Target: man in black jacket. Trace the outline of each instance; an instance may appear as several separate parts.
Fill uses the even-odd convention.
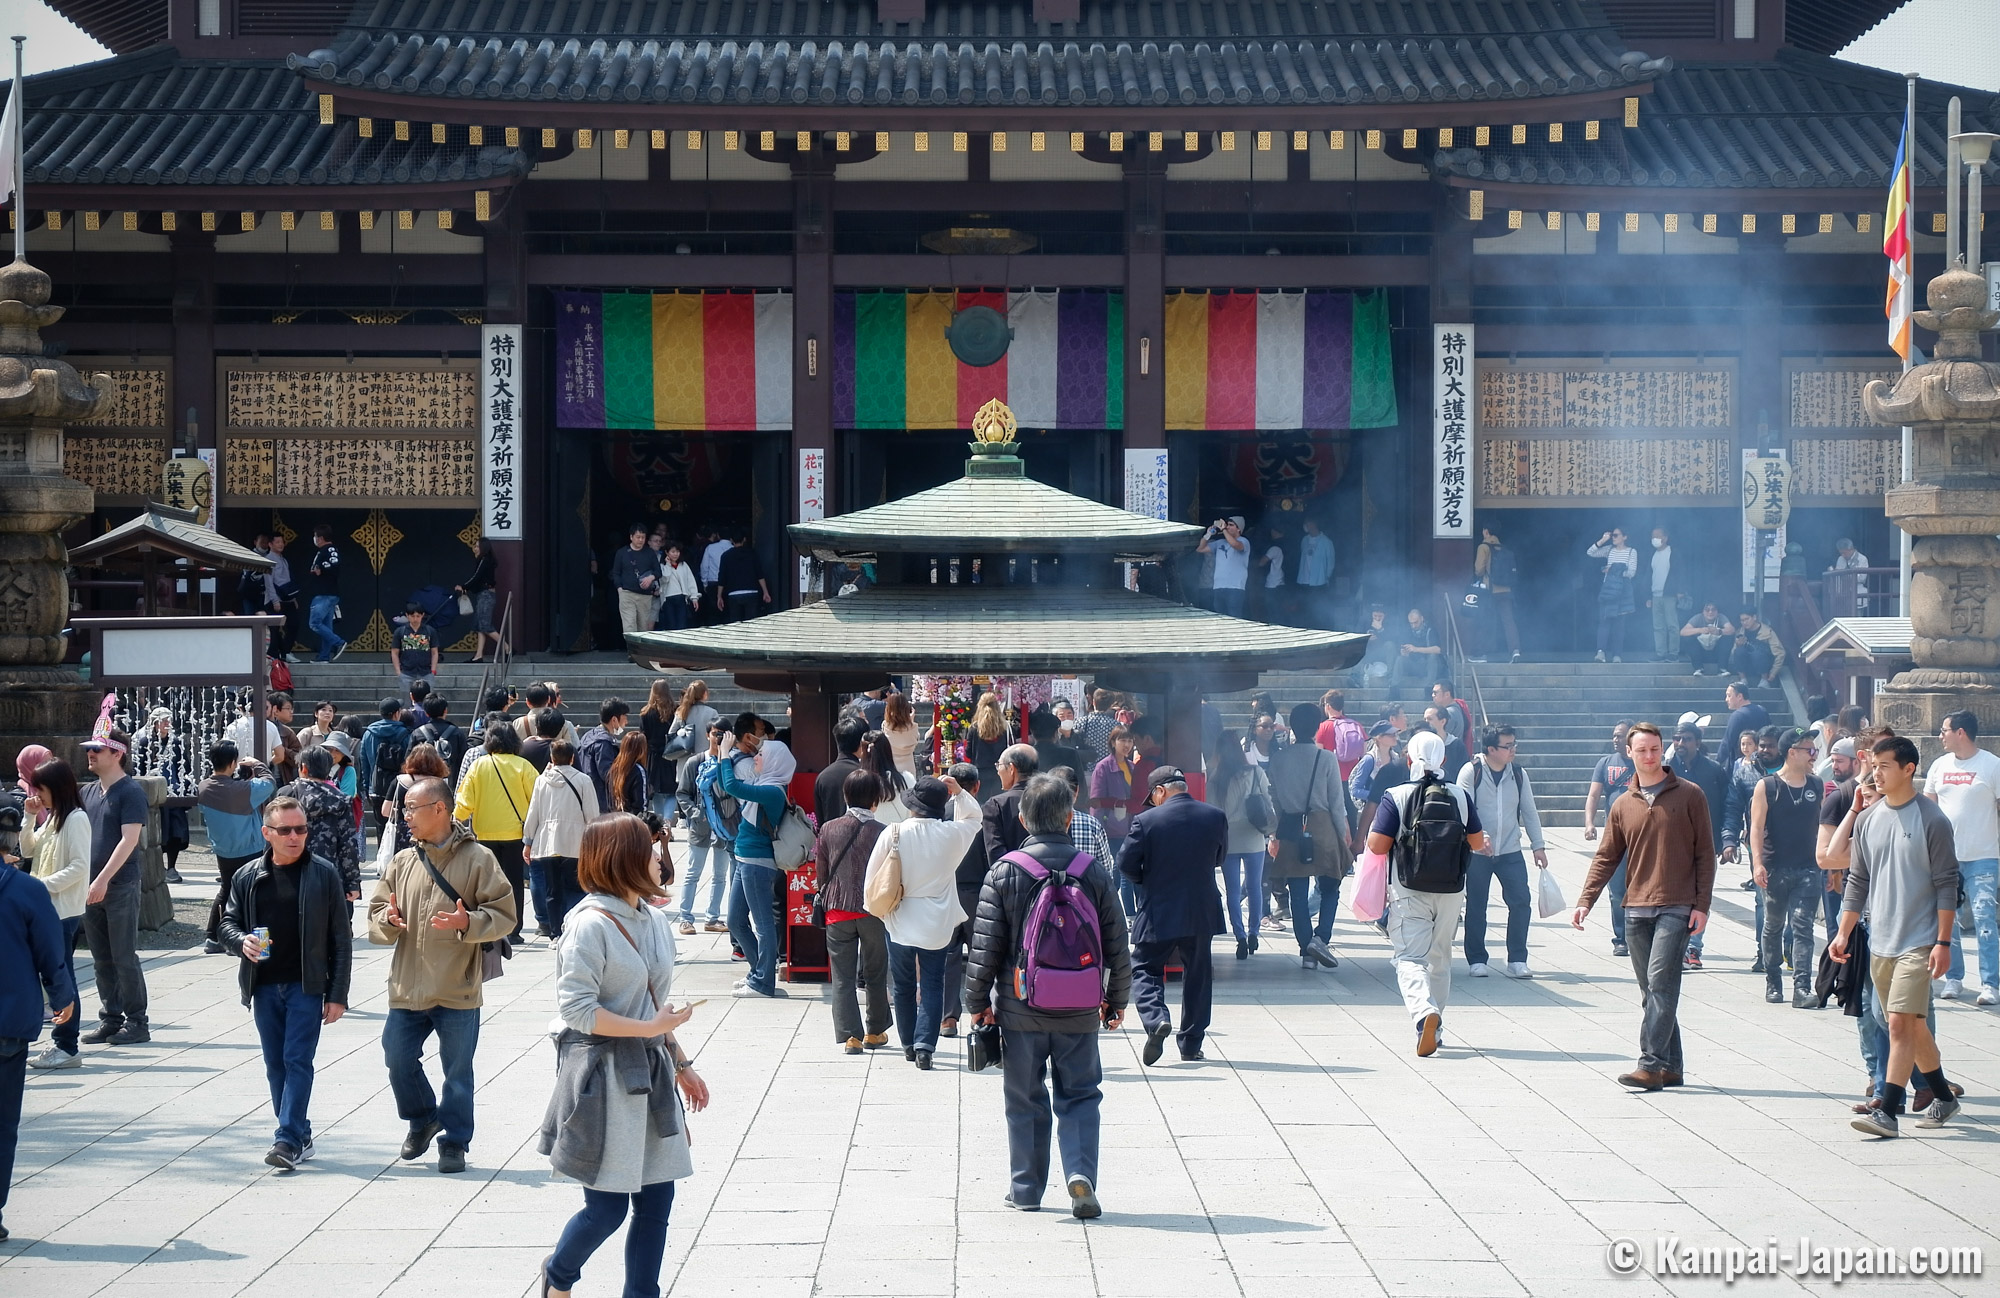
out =
[[[738,528],[732,539],[732,547],[720,557],[717,588],[719,613],[725,611],[729,622],[743,621],[759,615],[773,600],[758,552],[750,546],[747,529]]]
[[[449,773],[447,782],[454,787],[468,745],[464,730],[449,719],[449,702],[440,695],[434,693],[424,697],[423,708],[427,721],[412,732],[409,741],[412,746],[423,743],[431,744],[443,760]]]
[[[1185,775],[1175,766],[1156,767],[1150,777],[1150,808],[1134,819],[1119,856],[1118,870],[1137,884],[1138,907],[1132,923],[1134,998],[1148,1036],[1141,1060],[1148,1067],[1158,1062],[1174,1023],[1166,1001],[1165,970],[1177,949],[1184,967],[1181,1021],[1177,1042],[1182,1060],[1194,1063],[1204,1058],[1201,1048],[1211,1016],[1212,970],[1210,955],[1212,936],[1224,932],[1224,918],[1214,874],[1228,852],[1228,818],[1220,809],[1190,797]]]
[[[856,715],[838,721],[833,731],[839,757],[816,776],[814,784],[814,813],[819,824],[824,825],[845,812],[847,805],[844,795],[844,786],[847,776],[860,768],[858,749],[869,728]],[[699,762],[699,757],[689,757],[688,761]]]
[[[279,795],[264,806],[262,833],[269,847],[263,856],[237,871],[219,930],[224,945],[242,951],[239,982],[243,1003],[253,1009],[278,1125],[266,1164],[289,1172],[315,1154],[308,1112],[321,1027],[339,1021],[347,1005],[352,962],[351,913],[340,874],[330,862],[306,852],[307,816],[297,800]]]
[[[1101,863],[1091,862],[1080,881],[1098,916],[1106,988],[1099,1009],[1057,1012],[1031,1008],[1014,995],[1014,968],[1025,924],[1041,884],[1017,862],[1003,859],[989,872],[979,898],[963,1000],[980,1024],[998,1023],[1003,1033],[1003,1082],[1012,1182],[1003,1202],[1019,1210],[1037,1210],[1048,1179],[1051,1128],[1049,1078],[1053,1086],[1057,1131],[1074,1216],[1085,1219],[1102,1215],[1096,1194],[1102,1071],[1097,1041],[1098,1028],[1119,1029],[1131,989],[1131,957],[1125,920],[1111,876]],[[1020,801],[1020,818],[1030,834],[1020,850],[1051,873],[1066,870],[1077,853],[1067,834],[1074,803],[1069,785],[1053,776],[1039,775],[1028,782]]]
[[[1041,771],[1037,751],[1027,744],[1013,744],[995,760],[1001,790],[984,801],[982,812],[982,843],[989,866],[1006,854],[1021,847],[1029,835],[1019,815],[1021,798],[1028,780]],[[1112,863],[1104,862],[1108,870]]]
[[[1718,845],[1723,841],[1723,827],[1731,777],[1725,767],[1706,755],[1702,728],[1693,722],[1683,721],[1675,732],[1671,767],[1678,777],[1693,782],[1707,798],[1712,837]],[[1692,936],[1684,962],[1687,969],[1702,969],[1703,931]]]
[[[308,601],[308,624],[318,638],[317,661],[325,662],[337,659],[345,652],[347,644],[334,629],[333,623],[339,611],[339,553],[332,543],[330,526],[323,524],[314,529],[314,548],[301,587]]]

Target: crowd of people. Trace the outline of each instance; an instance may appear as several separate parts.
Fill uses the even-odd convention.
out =
[[[586,1196],[542,1270],[547,1292],[562,1293],[629,1211],[628,1271],[657,1273],[675,1181],[692,1171],[682,1115],[707,1103],[709,1090],[673,1036],[694,1011],[672,997],[677,936],[726,931],[745,1000],[780,998],[788,871],[812,860],[829,968],[833,1048],[857,1056],[898,1044],[915,1069],[930,1070],[942,1038],[1000,1038],[1012,1208],[1039,1208],[1056,1145],[1073,1214],[1096,1217],[1102,1034],[1137,1011],[1143,1065],[1202,1062],[1213,1015],[1213,941],[1232,936],[1237,961],[1286,934],[1305,971],[1334,971],[1338,903],[1382,929],[1420,1058],[1443,1048],[1456,960],[1474,977],[1531,978],[1530,917],[1564,908],[1515,727],[1478,724],[1450,681],[1435,678],[1420,722],[1392,702],[1370,723],[1348,715],[1341,690],[1281,711],[1260,693],[1241,735],[1204,702],[1199,768],[1174,765],[1136,699],[1097,689],[1082,716],[1061,699],[1015,725],[992,694],[979,699],[963,736],[925,735],[900,690],[878,689],[850,700],[834,722],[835,761],[804,781],[783,728],[753,712],[723,718],[702,681],[654,687],[638,717],[614,696],[580,734],[552,681],[489,695],[469,732],[421,678],[366,723],[323,702],[297,731],[288,697],[208,747],[196,799],[219,867],[207,951],[232,960],[262,1047],[276,1124],[266,1163],[289,1172],[315,1155],[310,1103],[319,1034],[339,1022],[354,991],[354,908],[364,907],[366,940],[390,949],[381,1047],[404,1133],[399,1156],[462,1172],[473,1143],[482,989],[537,935],[556,956],[559,1067],[540,1146]],[[1701,722],[1619,721],[1585,807],[1592,862],[1570,917],[1578,928],[1609,892],[1615,954],[1630,957],[1643,1000],[1637,1064],[1617,1081],[1648,1092],[1682,1086],[1686,1074],[1677,1017],[1684,973],[1697,969],[1720,866],[1748,866],[1768,1001],[1811,1010],[1837,999],[1855,1019],[1869,1084],[1852,1124],[1884,1138],[1907,1112],[1935,1128],[1959,1111],[1931,1024],[1931,999],[1965,994],[1959,913],[1976,936],[1979,1005],[2000,1003],[2000,760],[1981,748],[1970,711],[1944,720],[1942,755],[1919,780],[1916,745],[1848,709],[1811,729],[1775,726],[1733,681],[1723,763],[1710,758]],[[83,1047],[132,1048],[151,1039],[146,980],[137,956],[140,840],[150,811],[129,772],[136,741],[114,722],[110,700],[84,750],[89,783],[44,747],[19,756],[20,838],[0,879],[0,1092],[0,1142],[10,1159],[25,1073],[84,1067]],[[79,932],[92,955],[98,1020],[82,1033],[73,952]],[[1503,951],[1488,948],[1487,908],[1496,881],[1505,913]],[[435,1035],[441,1088],[421,1062]],[[1178,1018],[1169,1002],[1169,970],[1181,972]]]

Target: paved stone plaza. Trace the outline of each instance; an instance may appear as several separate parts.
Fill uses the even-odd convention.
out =
[[[1690,976],[1683,1005],[1689,1085],[1678,1092],[1630,1095],[1611,1080],[1633,1061],[1638,1009],[1628,962],[1611,957],[1603,907],[1582,936],[1552,918],[1531,932],[1532,982],[1457,977],[1444,1050],[1420,1061],[1376,931],[1344,917],[1336,930],[1337,972],[1302,972],[1283,934],[1245,965],[1221,955],[1208,1063],[1140,1068],[1136,1023],[1105,1045],[1103,1220],[1084,1226],[1060,1211],[1021,1215],[1000,1206],[1006,1168],[997,1074],[966,1075],[957,1043],[943,1042],[938,1071],[919,1074],[894,1051],[857,1059],[838,1052],[819,987],[794,986],[789,1002],[732,1002],[729,948],[719,935],[684,940],[679,991],[711,997],[684,1034],[716,1099],[692,1124],[697,1175],[680,1185],[662,1286],[676,1295],[1236,1295],[1608,1295],[1723,1291],[1720,1281],[1613,1276],[1605,1261],[1610,1241],[1676,1235],[1686,1244],[1854,1247],[1980,1246],[2000,1268],[1999,1015],[1963,1003],[1938,1006],[1947,1070],[1967,1087],[1966,1111],[1953,1127],[1876,1145],[1848,1130],[1846,1105],[1864,1086],[1852,1020],[1763,1003],[1739,869],[1727,868],[1706,971]],[[531,945],[490,990],[479,1058],[479,1126],[468,1173],[450,1178],[394,1158],[401,1133],[378,1050],[385,951],[361,946],[350,1015],[324,1034],[314,1109],[319,1158],[289,1176],[262,1165],[273,1125],[253,1029],[236,996],[233,961],[186,951],[149,957],[155,1041],[148,1048],[89,1049],[84,1070],[31,1076],[0,1280],[7,1296],[525,1294],[579,1192],[551,1177],[533,1142],[551,1081],[552,954]],[[1991,1293],[1993,1279],[1799,1279],[1739,1279],[1751,1293]],[[1576,831],[1555,831],[1558,876],[1573,900],[1586,866]],[[619,1293],[617,1239],[601,1250],[576,1293]],[[187,896],[213,876],[190,869]]]

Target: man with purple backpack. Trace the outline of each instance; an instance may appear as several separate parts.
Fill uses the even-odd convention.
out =
[[[1019,1210],[1037,1211],[1048,1181],[1052,1086],[1055,1123],[1074,1217],[1086,1219],[1102,1215],[1096,1194],[1102,1071],[1096,1033],[1120,1028],[1131,988],[1131,958],[1125,919],[1108,866],[1075,849],[1068,834],[1075,798],[1067,782],[1048,774],[1031,778],[1020,800],[1019,817],[1029,836],[1021,848],[995,861],[982,888],[966,968],[964,1006],[982,1024],[999,1023],[1004,1043],[1001,1060],[1012,1179],[1004,1203]]]
[[[1118,860],[1119,871],[1137,885],[1138,906],[1132,922],[1135,1003],[1147,1034],[1141,1062],[1150,1067],[1161,1058],[1166,1038],[1175,1031],[1166,998],[1165,976],[1168,962],[1178,950],[1184,969],[1178,1051],[1183,1062],[1198,1062],[1205,1058],[1201,1049],[1211,1017],[1213,936],[1226,931],[1215,872],[1228,853],[1229,817],[1220,809],[1190,797],[1185,774],[1177,767],[1162,765],[1150,774],[1149,808],[1134,819]]]

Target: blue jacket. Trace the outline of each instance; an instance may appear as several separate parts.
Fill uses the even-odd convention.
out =
[[[0,1042],[9,1039],[32,1043],[40,1034],[44,1023],[44,993],[49,1006],[76,1006],[78,997],[63,947],[63,928],[48,892],[40,882],[13,868],[0,867]]]
[[[239,858],[261,855],[267,847],[261,833],[261,809],[274,795],[277,785],[273,778],[211,777],[202,783],[196,795],[213,849],[218,856]]]
[[[1224,932],[1224,917],[1214,873],[1228,851],[1228,817],[1222,810],[1188,796],[1176,796],[1135,816],[1119,856],[1118,871],[1140,885],[1139,903],[1130,934],[1134,943],[1189,937],[1207,937]]]
[[[788,800],[785,788],[748,783],[736,776],[736,757],[726,753],[718,763],[716,782],[721,791],[736,797],[745,804],[745,814],[735,837],[733,854],[737,862],[774,863],[774,855],[770,831],[784,811]],[[748,804],[755,802],[761,812],[754,822],[747,813]]]
[[[409,731],[399,719],[379,718],[366,728],[360,746],[357,763],[363,796],[372,796],[374,789],[373,777],[376,756],[379,746],[385,737],[392,738],[407,749]]]

